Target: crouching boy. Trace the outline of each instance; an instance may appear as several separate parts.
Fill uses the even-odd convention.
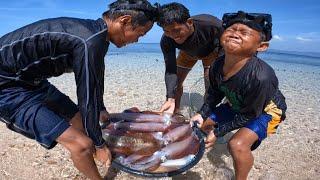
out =
[[[215,143],[216,139],[235,129],[239,129],[232,137],[228,143],[229,150],[234,161],[235,175],[236,179],[246,179],[254,161],[251,151],[257,148],[261,142],[269,134],[275,133],[278,126],[285,118],[286,105],[284,97],[278,88],[278,80],[273,69],[265,62],[257,57],[257,52],[265,51],[269,45],[268,41],[272,38],[272,22],[270,14],[250,13],[240,11],[237,13],[226,13],[223,17],[223,25],[225,30],[221,37],[220,42],[225,51],[225,55],[216,60],[210,69],[209,74],[210,85],[208,91],[208,96],[200,111],[191,119],[191,123],[198,122],[200,127],[207,123],[203,122],[212,120],[214,125],[213,130],[209,132],[206,142],[208,148]],[[222,99],[227,100],[226,103],[221,103]]]

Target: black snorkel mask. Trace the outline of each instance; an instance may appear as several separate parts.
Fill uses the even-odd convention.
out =
[[[223,22],[223,26],[225,29],[236,23],[240,23],[248,26],[251,28],[264,33],[266,37],[266,41],[270,41],[272,37],[272,17],[270,14],[258,13],[246,13],[242,11],[238,11],[237,13],[225,13],[222,18]]]

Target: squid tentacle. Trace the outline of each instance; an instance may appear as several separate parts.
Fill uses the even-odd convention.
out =
[[[155,122],[149,123],[144,123],[126,122],[122,122],[120,123],[115,123],[114,126],[115,129],[118,130],[136,131],[141,132],[163,132],[167,130],[167,129],[171,126],[163,123],[153,123]]]
[[[170,144],[160,150],[156,152],[151,156],[147,158],[130,165],[131,168],[138,170],[145,170],[158,167],[161,163],[165,162],[168,159],[175,159],[184,157],[189,154],[193,154],[196,153],[196,149],[198,149],[198,146],[196,146],[197,139],[196,138],[192,133],[191,136],[190,136],[185,139],[181,141]]]
[[[162,138],[165,145],[167,145],[169,144],[177,141],[180,140],[188,135],[190,135],[192,132],[192,130],[189,124],[185,124],[185,125],[180,126],[170,131],[165,134],[164,134],[163,138]]]
[[[113,113],[109,114],[109,120],[112,122],[117,122],[122,120],[132,122],[154,122],[161,123],[170,124],[172,120],[176,120],[169,114],[165,113],[162,115],[156,114],[152,114],[134,113]]]

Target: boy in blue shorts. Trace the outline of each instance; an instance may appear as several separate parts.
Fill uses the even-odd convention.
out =
[[[240,11],[237,13],[226,13],[223,17],[223,25],[225,30],[221,37],[220,42],[225,51],[225,55],[217,59],[212,65],[209,72],[210,85],[208,91],[208,96],[200,111],[191,119],[191,123],[198,122],[200,127],[204,128],[206,121],[213,120],[214,128],[209,133],[206,140],[206,146],[211,147],[215,143],[216,139],[235,129],[239,129],[232,137],[228,143],[228,147],[234,161],[235,175],[236,179],[246,179],[252,167],[254,160],[251,151],[255,149],[260,145],[261,141],[267,137],[267,134],[275,133],[278,126],[285,118],[286,105],[284,97],[278,88],[278,80],[273,69],[263,61],[257,57],[257,52],[265,51],[269,45],[268,41],[272,38],[271,32],[272,30],[271,14],[247,13]]]

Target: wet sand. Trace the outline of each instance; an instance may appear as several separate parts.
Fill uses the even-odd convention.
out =
[[[311,73],[306,70],[297,72],[284,65],[277,71],[282,91],[286,97],[288,107],[286,120],[280,125],[278,133],[267,138],[258,149],[254,151],[255,162],[248,178],[253,180],[298,179],[320,179],[320,139],[319,135],[320,121],[320,92],[319,88],[320,80],[320,74]],[[106,70],[104,102],[109,112],[120,112],[127,108],[135,106],[143,110],[158,110],[165,99],[164,68],[163,62],[158,59],[162,57],[158,54],[150,55],[132,54],[125,57],[123,56],[112,55],[107,59]],[[0,127],[0,179],[6,180],[13,179],[31,179],[35,180],[50,179],[86,179],[73,165],[68,152],[59,145],[48,151],[35,142],[9,130],[1,122]],[[225,144],[216,144],[213,149],[207,150],[203,158],[198,164],[188,171],[170,179],[232,179],[234,175],[231,157]],[[185,84],[185,92],[182,103],[185,115],[188,116],[189,96],[190,91],[192,98],[201,99],[202,95],[194,84],[201,76],[200,63],[190,74]],[[73,74],[69,74],[49,80],[76,102],[76,91]],[[111,169],[106,179],[143,179],[143,178],[131,175]],[[99,169],[103,175],[107,172],[100,164]],[[226,140],[233,134],[229,133]]]

